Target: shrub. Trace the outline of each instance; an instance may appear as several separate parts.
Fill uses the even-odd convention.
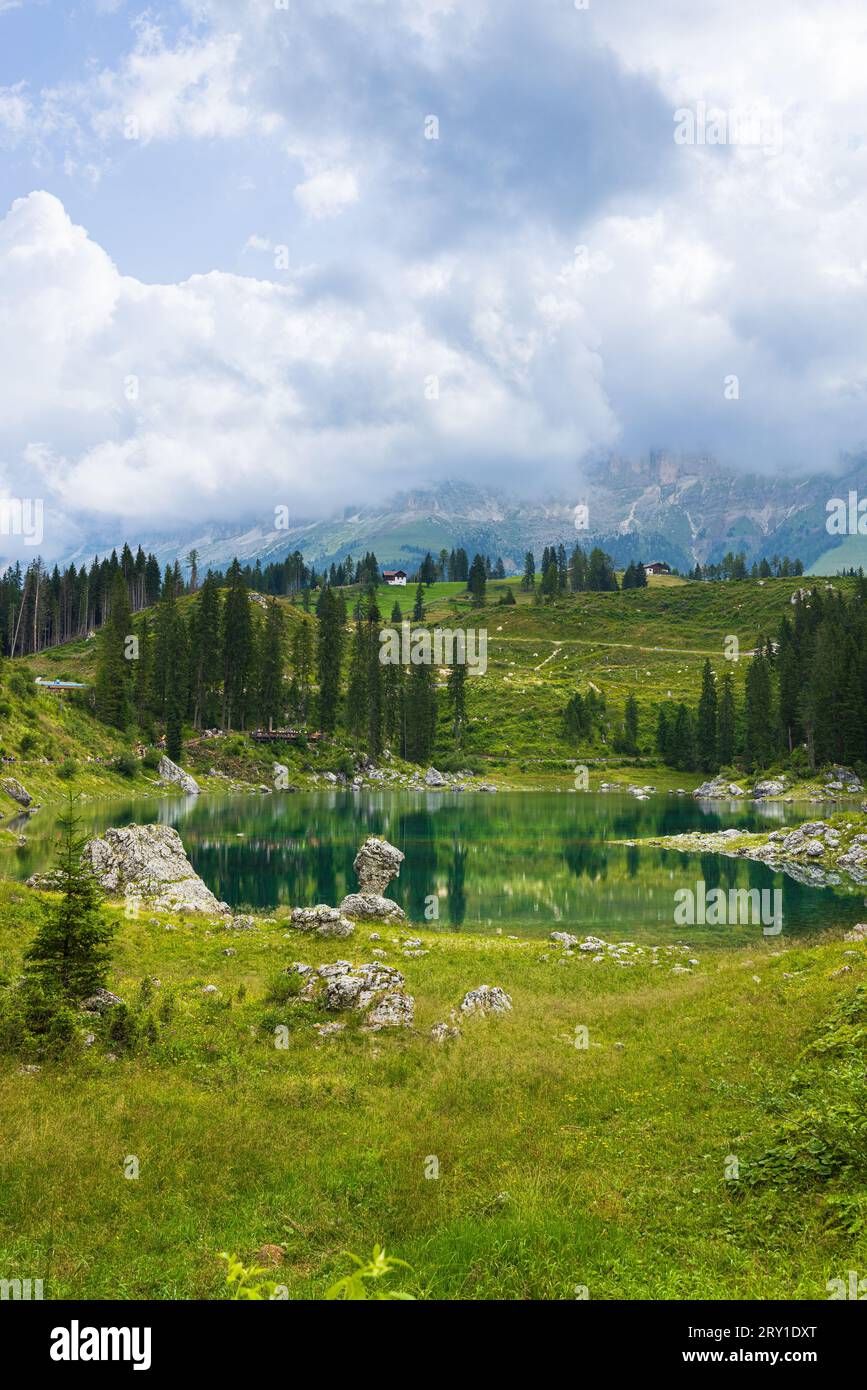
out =
[[[22,755],[26,755],[35,750],[37,744],[37,740],[35,736],[32,732],[27,732],[22,737],[19,743],[19,750]]]
[[[71,757],[66,757],[58,768],[58,777],[64,780],[70,780],[75,777],[78,771],[78,766],[75,760]]]
[[[80,1016],[60,991],[53,988],[49,982],[30,977],[18,984],[0,991],[0,1050],[34,1061],[53,1061],[63,1059],[79,1048],[82,1039],[79,1030]]]
[[[138,761],[132,753],[128,751],[123,751],[115,760],[113,766],[113,770],[126,777],[131,777],[135,776],[139,769],[139,765]]]
[[[303,982],[301,976],[296,974],[290,975],[282,971],[270,979],[267,985],[265,997],[266,1002],[274,1004],[280,1004],[298,996],[302,987]]]
[[[158,770],[161,756],[158,750],[154,748],[149,748],[142,757],[142,767],[150,771],[154,771]]]

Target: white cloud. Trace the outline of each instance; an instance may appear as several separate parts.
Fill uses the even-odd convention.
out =
[[[599,382],[587,367],[587,349],[564,339],[556,322],[537,329],[523,322],[536,316],[531,300],[512,299],[496,279],[473,273],[478,301],[471,342],[460,344],[430,330],[402,287],[390,313],[375,315],[325,299],[308,303],[296,286],[214,272],[173,285],[148,285],[121,274],[106,253],[72,222],[58,200],[45,192],[18,200],[0,226],[0,302],[5,303],[3,340],[11,346],[0,363],[0,407],[6,440],[0,473],[20,485],[37,470],[50,495],[45,522],[47,551],[63,549],[62,532],[73,515],[121,517],[140,525],[183,526],[202,517],[231,520],[254,514],[267,524],[276,504],[289,504],[294,514],[333,508],[360,488],[366,500],[424,480],[446,459],[454,472],[471,458],[490,476],[519,471],[532,450],[538,481],[548,468],[559,478],[585,447],[611,438],[615,427]],[[574,371],[575,415],[549,406],[537,385]]]
[[[353,172],[345,169],[321,171],[295,187],[294,198],[307,214],[315,219],[321,219],[336,216],[358,201],[359,194],[357,181]]]

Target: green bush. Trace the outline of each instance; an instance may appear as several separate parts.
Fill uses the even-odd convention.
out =
[[[64,780],[70,780],[75,777],[78,771],[78,766],[75,760],[71,757],[66,757],[58,768],[58,776]]]
[[[265,998],[266,1002],[274,1004],[281,1004],[295,997],[299,994],[303,984],[301,976],[294,974],[290,975],[282,971],[270,979],[266,988]]]
[[[32,732],[27,732],[22,737],[19,743],[19,750],[21,754],[25,756],[36,749],[37,744],[37,740],[35,736]]]
[[[158,750],[154,748],[149,748],[142,757],[142,767],[147,770],[152,771],[158,770],[161,756]]]
[[[123,751],[115,760],[113,764],[113,770],[126,777],[131,777],[135,776],[139,769],[139,763],[135,756],[129,751]]]
[[[79,1050],[82,1040],[80,1029],[81,1017],[60,992],[52,989],[48,983],[31,977],[0,992],[0,1050],[34,1062],[61,1060]]]

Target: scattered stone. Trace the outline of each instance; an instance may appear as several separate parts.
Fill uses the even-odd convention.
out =
[[[488,1013],[496,1014],[503,1014],[512,1010],[512,1000],[506,992],[497,986],[482,985],[466,993],[460,1005],[460,1012],[466,1015],[478,1013],[485,1017]]]
[[[438,1043],[441,1043],[461,1037],[461,1031],[459,1027],[451,1023],[445,1022],[439,1022],[432,1027],[430,1036],[432,1040]]]
[[[334,1021],[326,1024],[314,1024],[314,1029],[320,1037],[325,1038],[336,1036],[345,1030],[346,1024],[338,1021]]]
[[[565,932],[553,931],[550,934],[550,939],[560,944],[568,950],[578,945],[580,940],[577,937]]]
[[[324,904],[319,904],[314,907],[307,909],[299,907],[294,908],[291,915],[292,926],[299,930],[313,931],[319,936],[327,938],[346,938],[354,933],[354,924],[337,909]]]
[[[365,920],[383,921],[394,923],[406,921],[404,910],[393,900],[371,893],[356,893],[345,896],[340,905],[340,912],[346,917],[356,921]]]
[[[80,1007],[83,1012],[102,1014],[124,1002],[120,997],[103,988],[99,988],[90,996],[81,1003]]]
[[[184,793],[192,795],[198,795],[201,789],[193,777],[182,769],[164,754],[160,759],[158,767],[159,780],[165,784],[177,786]]]
[[[426,772],[424,780],[426,785],[433,788],[440,788],[448,785],[445,777],[434,767],[430,767]]]
[[[867,940],[867,924],[860,923],[853,926],[851,930],[844,935],[844,941],[849,942],[857,942]]]
[[[208,984],[201,989],[204,994],[210,995],[218,993],[218,988],[212,984]]]

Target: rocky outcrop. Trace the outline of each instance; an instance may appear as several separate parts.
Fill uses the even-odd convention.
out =
[[[400,866],[405,857],[402,852],[385,840],[375,837],[369,837],[362,846],[355,858],[353,866],[359,880],[359,892],[345,896],[340,905],[340,911],[344,917],[356,920],[382,920],[394,923],[404,921],[406,916],[397,903],[383,896],[385,890],[393,879],[399,876]]]
[[[729,783],[725,778],[717,777],[703,783],[693,791],[693,796],[697,799],[717,799],[741,797],[747,793],[736,783]]]
[[[504,1014],[512,1011],[512,1001],[510,996],[499,987],[484,984],[467,993],[461,1003],[460,1010],[464,1015],[479,1014],[483,1016],[490,1014]]]
[[[292,926],[299,930],[311,931],[319,936],[329,938],[343,938],[353,935],[355,925],[336,909],[321,903],[312,908],[297,907],[293,909],[291,917]]]
[[[219,901],[192,868],[177,831],[165,825],[130,826],[108,829],[103,837],[87,841],[82,858],[89,863],[102,889],[111,897],[127,896],[145,899],[154,907],[217,916],[229,915],[230,910],[227,904]]]
[[[645,843],[693,853],[715,852],[730,857],[749,859],[764,863],[772,869],[781,871],[798,882],[813,886],[839,886],[848,880],[856,884],[867,884],[867,833],[856,833],[864,822],[854,823],[851,819],[841,823],[839,828],[822,821],[807,822],[788,830],[775,830],[766,835],[730,829],[716,832],[693,832],[651,839]]]
[[[32,797],[27,791],[18,779],[10,776],[2,779],[0,786],[5,793],[18,804],[26,808],[31,806],[32,802]]]
[[[348,895],[340,903],[340,912],[346,917],[356,921],[371,920],[398,923],[405,921],[405,914],[402,908],[392,900],[376,894],[357,893]]]
[[[159,780],[165,784],[177,786],[184,793],[194,795],[200,794],[200,787],[192,776],[177,765],[164,754],[160,760],[158,767]]]
[[[123,1004],[123,999],[104,988],[98,988],[93,994],[82,1002],[80,1006],[81,1010],[89,1013],[102,1014],[113,1008]]]
[[[353,966],[350,962],[341,960],[334,963],[312,966],[297,962],[287,968],[286,973],[300,982],[298,999],[313,1003],[330,1012],[353,1011],[364,1015],[364,1027],[371,1031],[400,1027],[411,1027],[414,1020],[414,999],[405,991],[405,980],[401,972],[378,961]]]
[[[430,788],[442,788],[448,785],[446,778],[434,767],[429,767],[426,773],[424,780],[426,785]]]
[[[355,858],[353,866],[359,881],[360,893],[383,894],[391,881],[399,876],[400,866],[405,857],[402,852],[385,840],[370,836],[362,846]]]

